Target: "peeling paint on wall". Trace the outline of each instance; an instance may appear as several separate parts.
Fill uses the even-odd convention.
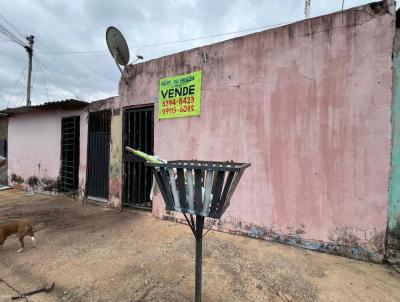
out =
[[[121,202],[122,178],[122,146],[122,115],[120,114],[118,115],[113,115],[111,119],[111,139],[110,143],[111,147],[110,154],[109,174],[110,178],[109,197],[109,207],[120,209],[122,206]]]

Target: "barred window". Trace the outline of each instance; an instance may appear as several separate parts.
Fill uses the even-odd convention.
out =
[[[7,157],[7,140],[5,139],[0,139],[0,156],[5,157]]]

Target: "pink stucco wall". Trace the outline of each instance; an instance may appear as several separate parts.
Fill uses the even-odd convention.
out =
[[[68,111],[55,110],[20,114],[9,117],[8,136],[8,174],[11,182],[11,174],[21,177],[24,181],[23,187],[28,187],[27,181],[31,177],[36,176],[39,180],[48,179],[56,181],[60,171],[61,133],[61,119],[65,117],[76,116],[80,116],[80,154],[79,177],[79,188],[81,192],[84,188],[86,173],[87,126],[87,115],[86,111]]]
[[[155,103],[155,153],[165,159],[233,160],[240,162],[251,162],[252,166],[245,173],[219,228],[226,231],[243,232],[257,237],[270,238],[304,246],[329,251],[343,247],[342,254],[356,257],[359,252],[362,258],[383,255],[387,220],[388,184],[390,167],[391,133],[390,119],[392,74],[392,48],[394,33],[394,16],[386,12],[377,13],[367,5],[356,9],[304,21],[290,25],[153,60],[128,67],[129,83],[120,82],[120,101],[122,107],[142,104]],[[203,70],[202,105],[200,117],[157,120],[159,79],[197,70]],[[165,213],[164,204],[159,193],[154,203],[153,213],[161,218]],[[203,52],[207,53],[208,61],[203,63]]]

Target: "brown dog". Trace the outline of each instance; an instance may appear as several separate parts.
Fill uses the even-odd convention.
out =
[[[16,220],[6,224],[0,224],[0,249],[8,237],[12,234],[17,234],[17,238],[18,237],[21,244],[21,248],[16,252],[22,252],[24,248],[24,237],[28,235],[30,236],[33,242],[34,242],[34,235],[32,227],[32,224],[30,220]]]

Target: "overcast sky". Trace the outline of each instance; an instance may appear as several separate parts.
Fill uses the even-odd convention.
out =
[[[88,101],[92,101],[116,95],[120,74],[109,53],[105,39],[105,30],[111,25],[117,27],[124,35],[131,50],[131,62],[137,54],[143,55],[146,60],[251,33],[261,29],[186,42],[143,47],[148,45],[240,31],[248,29],[280,25],[304,19],[304,0],[190,0],[160,1],[96,0],[68,1],[52,0],[15,0],[0,2],[0,25],[5,26],[24,42],[27,34],[35,35],[33,69],[32,78],[33,82],[32,105],[71,98],[78,98]],[[11,41],[0,32],[0,108],[22,106],[26,101],[27,63],[27,53],[23,47]],[[341,10],[342,0],[311,0],[311,17],[317,16]],[[345,9],[370,2],[363,0],[345,0]]]

